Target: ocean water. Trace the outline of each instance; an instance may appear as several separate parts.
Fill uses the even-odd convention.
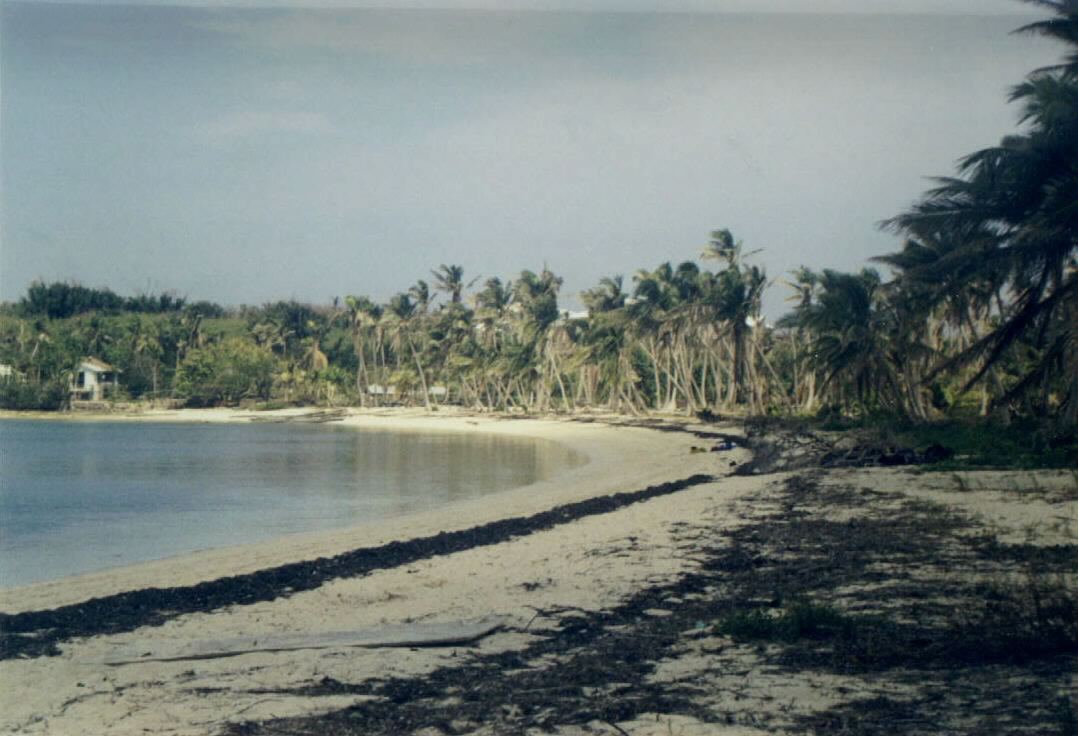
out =
[[[0,420],[0,586],[20,585],[214,548],[259,541],[287,534],[335,528],[402,515],[535,482],[584,462],[578,453],[551,442],[475,434],[384,432],[329,425],[273,424],[194,424],[15,420]]]

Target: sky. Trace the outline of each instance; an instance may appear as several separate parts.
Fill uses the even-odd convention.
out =
[[[462,264],[468,281],[549,268],[564,279],[561,303],[570,310],[604,276],[622,275],[630,287],[635,271],[696,258],[713,230],[729,227],[773,280],[764,313],[777,318],[787,307],[782,279],[799,266],[856,270],[902,243],[876,225],[912,204],[934,176],[952,174],[956,160],[1016,130],[1017,111],[1005,94],[1031,70],[1059,59],[1061,49],[1042,39],[1008,33],[1037,15],[1012,0],[654,0],[573,2],[590,12],[562,12],[558,0],[438,0],[439,8],[360,8],[329,1],[320,9],[200,0],[185,6],[0,2],[0,300],[17,300],[33,280],[69,280],[126,294],[170,292],[233,306],[289,299],[320,304],[351,294],[384,301],[442,264]]]

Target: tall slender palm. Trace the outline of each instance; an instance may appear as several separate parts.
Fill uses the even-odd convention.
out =
[[[706,400],[700,389],[694,350],[695,339],[700,329],[700,319],[695,303],[701,288],[699,266],[689,261],[675,267],[667,261],[652,271],[640,270],[635,275],[634,301],[629,308],[638,335],[642,338],[645,351],[651,361],[656,388],[655,407],[672,409],[677,405],[679,395],[688,411],[705,408]]]
[[[519,308],[519,328],[517,337],[526,347],[536,365],[536,370],[532,372],[536,379],[531,391],[532,403],[544,409],[547,399],[552,395],[551,379],[557,382],[563,397],[567,395],[561,374],[558,347],[564,342],[560,334],[554,336],[557,340],[552,340],[551,328],[559,318],[557,295],[563,280],[545,267],[539,275],[529,270],[522,271],[519,277],[513,284],[514,302]]]
[[[347,296],[345,300],[350,331],[353,342],[353,349],[357,359],[357,366],[355,387],[359,395],[361,405],[365,406],[370,382],[366,364],[366,345],[381,315],[381,308],[366,297]]]
[[[748,383],[754,372],[753,351],[748,342],[760,320],[760,310],[762,294],[767,283],[765,271],[757,266],[745,266],[744,259],[760,250],[745,254],[741,241],[737,241],[728,229],[712,232],[708,247],[701,253],[705,260],[718,260],[725,265],[707,298],[715,318],[726,325],[731,337],[733,355],[729,398],[737,405],[755,397],[758,392],[748,395]]]
[[[160,362],[164,352],[157,323],[150,319],[144,319],[136,315],[130,322],[130,351],[133,364],[138,366],[142,371],[149,371],[151,380],[150,385],[152,395],[156,400],[159,387],[159,372]]]
[[[782,282],[795,291],[786,301],[796,301],[794,313],[783,317],[776,323],[779,328],[793,328],[792,343],[792,374],[794,401],[805,411],[814,411],[817,397],[817,380],[818,372],[813,365],[807,343],[809,336],[805,327],[799,319],[798,315],[812,305],[816,299],[821,276],[808,267],[803,266],[791,272],[794,281],[785,280]]]
[[[636,386],[639,378],[634,370],[632,357],[634,346],[629,328],[632,320],[626,308],[627,295],[623,288],[623,277],[619,276],[601,278],[599,286],[581,293],[581,299],[589,312],[586,331],[582,337],[583,347],[579,354],[578,362],[594,368],[593,375],[588,377],[589,383],[588,393],[595,397],[600,380],[606,385],[608,406],[615,411],[624,406],[635,414],[640,407],[639,392]]]
[[[406,350],[411,354],[421,386],[425,408],[431,409],[429,387],[419,350],[416,344],[422,325],[420,319],[422,313],[417,302],[413,301],[410,293],[400,293],[392,297],[383,314],[382,321],[386,325],[398,363],[398,369],[402,368],[400,361]]]

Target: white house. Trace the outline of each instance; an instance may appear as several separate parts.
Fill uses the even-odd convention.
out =
[[[108,364],[98,359],[90,357],[83,360],[78,367],[71,389],[73,399],[98,401],[102,400],[118,387],[118,371]]]

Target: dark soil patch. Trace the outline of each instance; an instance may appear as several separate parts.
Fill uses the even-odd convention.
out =
[[[56,644],[73,638],[125,632],[144,626],[158,626],[181,615],[273,600],[301,591],[314,589],[334,579],[365,575],[373,571],[411,564],[424,559],[499,543],[593,515],[610,513],[631,504],[673,493],[713,480],[712,476],[698,475],[632,492],[617,493],[557,507],[530,516],[509,518],[463,530],[351,551],[341,555],[285,565],[244,575],[227,577],[190,586],[167,588],[148,588],[95,599],[55,609],[0,615],[0,659],[60,654]]]

